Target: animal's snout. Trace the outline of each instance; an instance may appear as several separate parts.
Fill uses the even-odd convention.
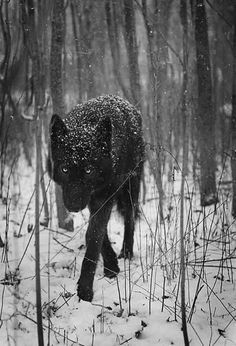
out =
[[[89,189],[81,188],[80,188],[76,185],[71,185],[63,187],[63,198],[65,206],[70,212],[77,212],[82,210],[88,205],[90,194]]]

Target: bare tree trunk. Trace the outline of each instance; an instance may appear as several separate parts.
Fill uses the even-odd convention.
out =
[[[215,119],[213,110],[212,95],[212,83],[211,76],[210,55],[208,37],[208,27],[204,0],[196,0],[195,11],[196,9],[195,18],[195,29],[196,51],[197,72],[198,82],[198,115],[197,119],[198,135],[198,140],[200,152],[200,167],[201,171],[200,182],[201,206],[205,206],[218,203],[216,187],[216,181],[215,174],[216,170],[215,151]]]
[[[42,114],[39,107],[35,107],[36,127],[36,134],[35,132],[36,140],[36,166],[35,187],[36,191],[35,198],[35,255],[36,271],[35,269],[36,275],[36,296],[37,318],[38,342],[39,346],[43,346],[44,344],[43,334],[42,313],[41,289],[40,262],[40,220],[39,222],[40,216],[40,199],[39,195],[40,187],[41,166],[40,168],[41,150],[42,128]]]
[[[44,175],[43,165],[42,158],[42,154],[40,151],[40,159],[39,157],[40,163],[40,169],[41,177],[40,181],[42,194],[43,199],[44,215],[44,219],[39,223],[42,225],[46,227],[48,227],[49,221],[49,208],[47,196],[47,192],[45,184]]]
[[[156,37],[157,33],[155,29],[156,29],[156,25],[152,25],[149,20],[147,14],[147,7],[146,0],[142,0],[143,10],[144,19],[147,33],[148,43],[148,50],[149,74],[150,81],[152,92],[152,108],[150,114],[148,114],[149,120],[149,136],[152,144],[154,148],[155,155],[149,153],[149,160],[152,173],[156,182],[159,195],[160,215],[161,220],[165,219],[164,218],[163,211],[163,204],[164,192],[162,182],[162,144],[162,130],[161,132],[162,124],[159,107],[160,105],[160,101],[158,97],[158,89],[159,85],[158,78],[158,56],[156,42],[154,42],[154,36]],[[155,22],[157,19],[155,15]]]
[[[116,79],[122,91],[125,98],[129,100],[131,100],[131,95],[128,89],[123,80],[120,72],[121,68],[120,63],[120,53],[119,36],[117,24],[117,7],[116,9],[117,4],[111,0],[106,0],[105,3],[106,22],[107,22],[108,35],[111,52],[113,68],[113,72]]]
[[[128,58],[129,72],[130,90],[132,97],[132,102],[136,107],[141,108],[141,96],[140,77],[138,61],[138,50],[136,34],[135,19],[135,15],[133,1],[127,0],[123,0],[124,6],[124,13],[125,39]]]
[[[8,14],[9,8],[8,10],[9,3],[1,1],[0,6],[0,21],[3,38],[4,50],[4,55],[0,65],[0,71],[1,77],[0,82],[0,104],[1,108],[0,121],[0,139],[1,149],[6,143],[2,142],[5,136],[3,136],[4,125],[5,115],[5,110],[8,91],[8,79],[9,67],[11,52],[11,38],[9,22]]]
[[[35,139],[36,147],[36,164],[35,187],[35,256],[36,290],[37,321],[38,341],[39,346],[43,346],[44,344],[43,334],[42,313],[41,290],[40,267],[40,195],[40,186],[41,164],[41,152],[42,130],[42,122],[45,97],[45,69],[43,55],[44,53],[42,48],[44,37],[43,32],[44,28],[42,14],[42,3],[38,4],[37,9],[37,28],[36,25],[36,18],[35,14],[36,10],[33,0],[21,0],[22,18],[23,25],[26,37],[27,48],[32,61],[33,80],[35,87],[35,101],[34,108],[36,127]]]
[[[0,64],[0,76],[1,74],[0,83],[0,198],[2,198],[4,180],[4,174],[6,157],[7,149],[7,133],[4,133],[6,119],[5,115],[5,111],[7,103],[7,96],[9,93],[9,85],[8,81],[9,65],[11,53],[11,38],[9,22],[9,18],[8,14],[9,10],[8,7],[10,3],[1,1],[0,4],[0,22],[3,40],[3,45],[4,49],[3,53],[3,57]],[[3,248],[3,242],[0,236],[0,242]]]
[[[78,89],[78,93],[80,101],[82,99],[81,80],[82,76],[81,75],[81,64],[82,66],[81,59],[81,54],[80,50],[81,50],[80,40],[78,32],[77,17],[77,13],[76,8],[77,10],[77,4],[75,0],[72,0],[71,3],[70,7],[71,9],[72,25],[73,29],[74,40],[76,55],[76,67],[77,73]]]
[[[167,49],[165,40],[167,35],[168,22],[172,1],[157,0],[153,0],[153,16],[149,18],[147,7],[147,0],[142,0],[142,12],[146,29],[148,42],[148,50],[147,54],[149,66],[149,74],[151,94],[150,104],[151,104],[150,114],[148,114],[149,132],[147,135],[150,139],[155,151],[155,155],[150,152],[148,153],[151,170],[157,185],[159,195],[160,215],[162,221],[163,219],[163,205],[164,193],[162,181],[164,157],[163,150],[164,146],[162,114],[162,108],[161,104],[163,95],[166,76]]]
[[[53,8],[52,29],[51,46],[50,69],[50,81],[52,100],[53,108],[53,112],[60,115],[60,116],[64,116],[65,112],[65,108],[63,91],[62,82],[62,57],[64,37],[65,28],[64,15],[64,0],[55,0]],[[60,185],[55,184],[56,197],[57,211],[58,221],[59,227],[63,228],[69,231],[73,231],[73,219],[69,215],[63,203],[62,193]]]
[[[185,276],[186,266],[186,260],[184,222],[184,212],[185,190],[185,179],[187,174],[188,162],[188,147],[187,124],[187,106],[188,66],[188,61],[187,57],[188,46],[187,42],[188,36],[187,7],[186,0],[180,0],[180,17],[183,29],[183,85],[182,100],[183,122],[183,160],[182,165],[181,188],[181,199],[180,222],[180,246],[181,258],[180,262],[181,274],[181,306],[182,324],[182,328],[184,339],[185,346],[189,346],[189,341],[188,337],[186,315],[185,286],[186,274]]]
[[[232,210],[232,214],[235,219],[236,217],[236,4],[234,4],[234,23],[233,54],[233,75],[232,96],[232,115],[231,122],[232,126],[231,135],[231,168],[232,172],[233,188],[233,195]]]
[[[188,48],[189,50],[188,43],[188,32],[187,9],[187,5],[186,0],[180,0],[180,17],[183,30],[183,40],[182,38],[183,46],[183,75],[182,98],[182,105],[183,127],[183,163],[184,161],[183,169],[183,173],[186,177],[188,173],[188,156],[189,138],[189,134],[187,130],[189,127],[189,122],[190,114],[188,104]]]
[[[95,78],[94,77],[95,73],[93,67],[94,65],[93,60],[94,51],[92,48],[92,40],[93,34],[91,26],[91,21],[92,21],[91,17],[92,7],[94,5],[91,0],[87,0],[85,3],[84,12],[84,27],[84,31],[85,37],[83,42],[85,51],[85,54],[87,54],[87,59],[86,57],[85,63],[87,74],[87,95],[88,99],[95,96],[96,90]]]

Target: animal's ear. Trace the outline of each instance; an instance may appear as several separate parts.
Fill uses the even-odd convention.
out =
[[[65,136],[67,133],[67,129],[65,124],[61,118],[56,114],[54,114],[51,119],[50,126],[50,132],[52,139],[55,139],[55,137]]]

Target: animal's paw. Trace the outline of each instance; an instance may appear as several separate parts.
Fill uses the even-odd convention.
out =
[[[107,265],[105,267],[105,263],[104,265],[104,276],[110,279],[111,279],[117,276],[120,271],[118,264],[114,264],[113,266],[109,265],[111,266]]]
[[[77,284],[77,294],[79,298],[85,301],[91,302],[93,298],[93,292],[92,288],[88,285],[84,284],[80,279]]]
[[[133,251],[128,250],[130,249],[125,249],[124,251],[123,247],[118,257],[120,259],[122,258],[131,260],[133,257]]]

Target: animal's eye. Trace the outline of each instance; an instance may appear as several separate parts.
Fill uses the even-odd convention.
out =
[[[91,166],[87,166],[85,169],[85,173],[89,175],[90,174],[92,173],[93,169]]]
[[[66,166],[62,166],[61,169],[62,173],[64,174],[68,174],[69,170]]]

